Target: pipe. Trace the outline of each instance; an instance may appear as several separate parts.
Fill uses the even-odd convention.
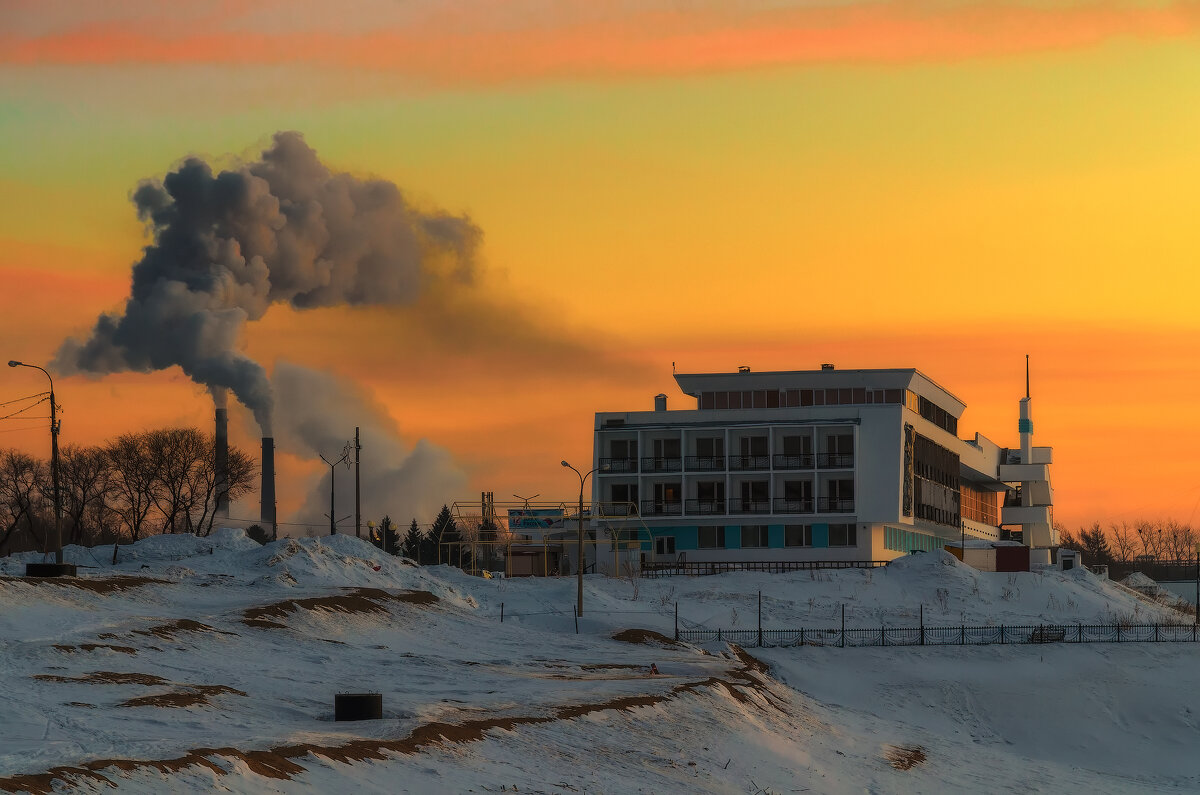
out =
[[[260,507],[260,520],[264,530],[270,527],[272,538],[275,538],[277,530],[276,523],[275,477],[274,460],[274,445],[272,437],[263,437],[262,441]]]
[[[229,518],[228,471],[228,417],[227,410],[223,408],[217,408],[215,414],[215,487],[216,503],[215,512],[217,517],[225,519]]]

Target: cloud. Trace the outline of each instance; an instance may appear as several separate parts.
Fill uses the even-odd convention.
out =
[[[362,441],[361,466],[361,502],[364,525],[369,518],[377,521],[388,513],[401,529],[412,518],[427,524],[442,506],[465,493],[467,476],[448,451],[424,439],[411,444],[405,442],[398,427],[384,407],[361,387],[328,373],[281,361],[276,364],[271,379],[276,397],[275,436],[277,452],[318,460],[320,454],[335,462],[358,427]],[[308,496],[300,511],[291,520],[327,527],[331,472],[326,466],[321,477],[308,488]],[[354,515],[354,470],[337,467],[335,497],[337,518]],[[339,525],[345,531],[352,526],[352,522]],[[288,484],[278,484],[280,491]]]
[[[428,85],[496,84],[542,79],[695,73],[775,65],[838,62],[909,63],[1090,47],[1121,37],[1156,39],[1196,36],[1200,29],[1200,4],[1188,1],[1167,3],[1107,2],[1056,3],[1040,7],[1025,2],[904,2],[679,4],[533,3],[516,4],[415,5],[401,14],[377,3],[352,23],[311,12],[282,25],[264,3],[238,3],[235,11],[201,20],[156,18],[153,25],[109,17],[39,26],[24,24],[0,39],[0,62],[15,64],[169,64],[202,63],[248,65],[302,64],[393,72]]]

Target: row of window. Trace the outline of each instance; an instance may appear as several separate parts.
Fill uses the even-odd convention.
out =
[[[697,402],[700,409],[747,409],[841,405],[904,404],[904,389],[847,388],[822,389],[711,391],[701,392]]]
[[[825,433],[822,437],[825,453],[830,455],[853,456],[854,438],[851,431]],[[783,455],[812,455],[814,451],[812,432],[802,432],[783,436],[780,441]],[[768,456],[769,442],[767,435],[750,435],[734,438],[733,450],[740,451],[740,456]],[[681,457],[681,442],[677,436],[649,440],[651,458],[660,459],[677,459]],[[719,458],[725,455],[724,436],[695,438],[695,453],[698,458]],[[632,460],[638,458],[638,443],[636,439],[613,439],[608,442],[610,458],[617,460]]]
[[[915,550],[927,552],[942,548],[942,541],[935,536],[901,528],[885,526],[884,531],[884,545],[886,549],[901,552],[909,552]]]
[[[963,518],[993,526],[999,525],[998,493],[974,488],[970,485],[963,483],[961,487],[961,499],[960,510]]]
[[[855,497],[853,479],[822,480],[822,496],[830,500],[852,501]],[[770,485],[767,480],[743,481],[738,485],[742,501],[766,501],[770,499],[769,491]],[[800,480],[783,482],[783,500],[813,500],[813,480]],[[696,483],[696,498],[700,501],[719,501],[725,499],[725,481],[700,481]],[[610,484],[609,501],[615,503],[637,503],[639,499],[638,484]],[[653,497],[656,502],[679,502],[682,497],[681,483],[654,483],[653,488]]]
[[[829,524],[828,529],[828,547],[857,546],[857,524]],[[706,550],[726,549],[726,526],[703,526],[698,529],[698,548]],[[764,525],[743,525],[740,529],[740,548],[765,548],[769,547],[768,527]],[[786,525],[784,529],[784,547],[813,547],[812,524]],[[670,539],[672,551],[674,547],[674,536],[664,536],[660,540]]]

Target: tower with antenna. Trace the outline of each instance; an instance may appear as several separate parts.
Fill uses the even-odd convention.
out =
[[[1008,464],[1000,466],[1001,481],[1017,484],[1014,493],[1011,489],[1002,510],[1002,524],[1013,528],[1020,527],[1023,543],[1032,548],[1047,548],[1057,546],[1058,536],[1053,524],[1052,508],[1053,498],[1048,469],[1052,461],[1052,447],[1033,447],[1032,403],[1030,390],[1029,357],[1027,353],[1025,372],[1026,395],[1019,401],[1019,422],[1020,452],[1015,456],[1010,453]]]

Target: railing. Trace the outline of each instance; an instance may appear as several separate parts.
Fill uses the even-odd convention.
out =
[[[642,472],[677,472],[682,470],[682,459],[679,457],[641,457],[641,468]]]
[[[638,472],[638,458],[599,458],[601,474],[606,474],[626,472]]]
[[[732,470],[747,471],[753,471],[770,470],[771,455],[738,455],[736,456],[729,456],[729,467]]]
[[[775,513],[795,513],[808,514],[814,512],[814,500],[811,498],[805,499],[775,498],[773,501],[773,508]]]
[[[727,511],[726,501],[722,499],[690,499],[685,501],[685,512],[690,515],[725,515]]]
[[[770,499],[752,499],[730,498],[728,502],[730,514],[765,514],[770,513]]]
[[[596,507],[596,515],[601,518],[614,517],[621,517],[638,516],[638,511],[637,506],[630,502],[610,502],[608,503],[599,503]]]
[[[685,460],[686,468],[693,471],[724,471],[726,464],[725,456],[721,456],[687,456]]]
[[[648,500],[643,500],[641,503],[641,516],[677,516],[682,514],[682,502],[676,501]]]
[[[777,454],[773,456],[774,469],[810,469],[814,468],[815,456],[811,453],[803,454]]]
[[[1035,625],[882,627],[866,628],[738,629],[696,629],[676,631],[676,639],[693,642],[728,641],[748,645],[775,646],[819,646],[860,647],[938,645],[998,645],[1055,643],[1198,642],[1200,635],[1196,624],[1104,624],[1096,625],[1074,624],[1056,625]]]
[[[855,510],[855,503],[853,499],[820,498],[818,506],[818,513],[853,513]]]
[[[885,567],[888,561],[746,561],[694,562],[680,561],[656,562],[650,561],[644,562],[641,567],[642,573],[648,576],[697,576],[710,575],[736,571],[751,571],[769,573],[783,573],[801,571],[827,569],[860,569]]]
[[[823,453],[817,455],[817,466],[820,468],[854,468],[854,458],[853,454],[843,454]]]

